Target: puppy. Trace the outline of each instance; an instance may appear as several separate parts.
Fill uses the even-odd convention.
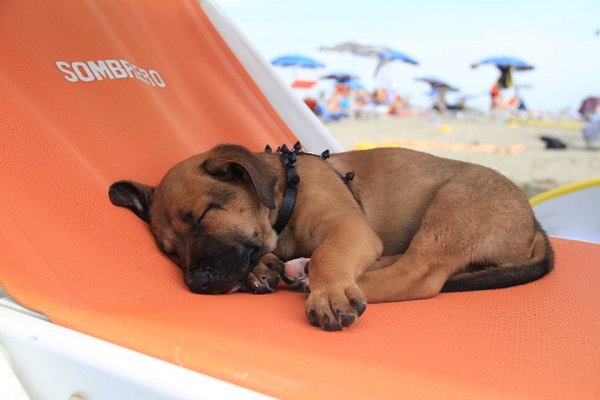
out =
[[[318,156],[301,152],[300,145],[256,154],[239,145],[222,144],[206,152],[192,156],[171,168],[156,187],[128,181],[115,182],[108,193],[113,204],[129,208],[149,225],[160,250],[182,268],[185,282],[192,292],[217,294],[241,291],[263,293],[275,290],[285,261],[301,257],[310,258],[310,292],[305,306],[309,323],[327,330],[338,330],[350,326],[365,310],[368,302],[387,302],[428,298],[442,292],[501,288],[526,283],[542,277],[553,268],[553,252],[546,235],[536,220],[524,193],[504,176],[483,166],[441,158],[407,149],[385,148]]]

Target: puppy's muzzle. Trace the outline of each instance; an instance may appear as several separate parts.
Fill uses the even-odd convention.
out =
[[[200,270],[192,271],[188,270],[185,274],[184,278],[185,282],[188,286],[189,290],[194,293],[206,293],[210,292],[211,276],[209,272]]]
[[[262,248],[252,243],[234,244],[227,244],[220,242],[218,248],[218,252],[210,257],[204,256],[197,257],[184,272],[184,280],[191,292],[202,294],[221,294],[233,292],[240,288],[247,276],[258,262],[262,254]]]

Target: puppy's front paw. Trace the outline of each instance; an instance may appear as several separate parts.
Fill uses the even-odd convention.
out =
[[[269,268],[263,263],[259,263],[246,278],[245,284],[242,288],[241,291],[257,294],[263,294],[273,292],[277,287],[280,281],[280,276],[276,271]]]
[[[344,329],[354,323],[365,311],[367,304],[366,300],[357,285],[350,286],[338,286],[321,290],[317,290],[313,288],[306,303],[306,314],[311,324],[329,331]]]

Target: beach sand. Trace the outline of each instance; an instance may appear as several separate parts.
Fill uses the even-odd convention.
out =
[[[384,116],[371,120],[363,119],[349,120],[327,123],[326,127],[346,150],[369,147],[375,145],[407,147],[444,157],[476,163],[495,169],[515,182],[529,197],[560,186],[600,176],[600,153],[598,149],[592,150],[586,149],[578,124],[540,123],[533,125],[536,121],[519,121],[510,120],[501,122],[489,121],[484,118],[459,119],[452,117],[418,116],[402,117]],[[539,137],[548,136],[559,139],[567,145],[567,149],[547,149],[545,144]]]

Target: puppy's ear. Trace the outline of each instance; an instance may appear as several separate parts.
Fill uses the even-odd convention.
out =
[[[153,187],[130,181],[118,181],[111,185],[109,192],[109,197],[112,203],[115,205],[128,208],[134,212],[138,217],[147,222],[150,223],[149,213],[154,187]]]
[[[229,181],[237,179],[242,179],[252,184],[259,199],[264,205],[270,209],[275,209],[274,190],[277,180],[277,176],[262,159],[244,147],[236,145],[220,145],[213,149],[214,156],[206,160],[203,165],[204,170],[210,175],[222,181]]]

